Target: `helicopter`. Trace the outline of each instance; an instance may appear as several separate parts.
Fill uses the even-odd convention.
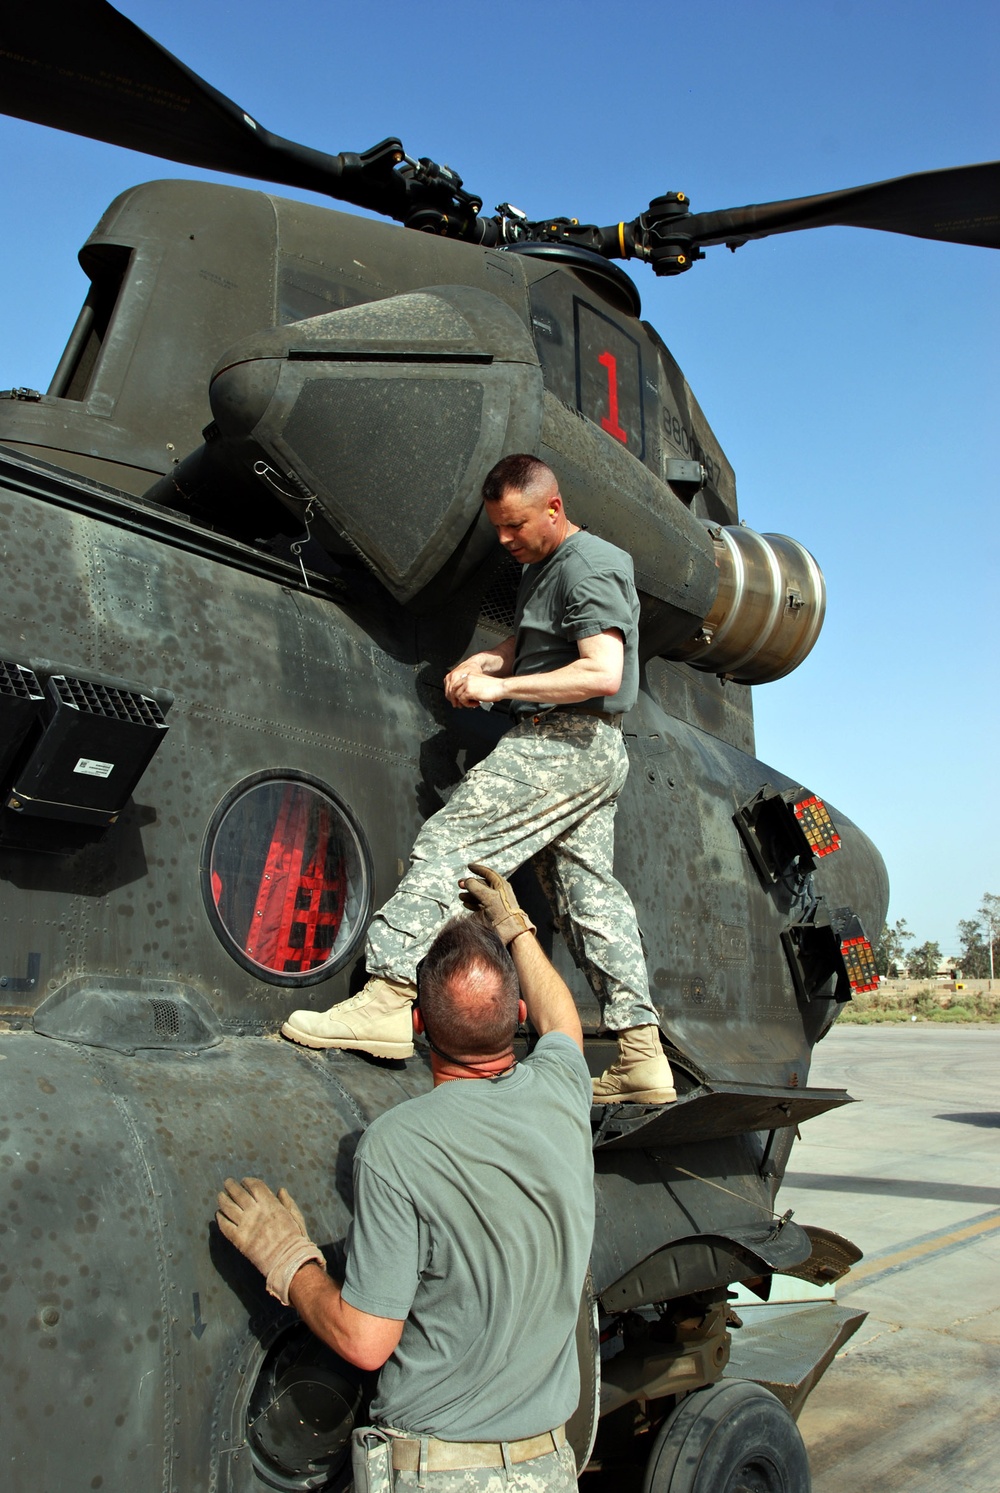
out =
[[[712,1435],[726,1479],[754,1469],[742,1405],[764,1415],[771,1453],[801,1467],[792,1415],[862,1315],[824,1303],[795,1372],[743,1346],[727,1300],[735,1282],[767,1293],[774,1274],[836,1280],[859,1255],[849,1242],[780,1214],[777,1194],[798,1124],[849,1099],[808,1085],[810,1054],[852,992],[873,981],[869,933],[882,925],[889,891],[878,852],[842,812],[754,755],[751,690],[798,667],[817,639],[826,600],[820,567],[798,542],[741,526],[731,465],[618,260],[641,259],[657,274],[685,274],[709,246],[835,222],[997,247],[997,165],[958,168],[794,202],[701,215],[671,192],[627,223],[529,222],[507,203],[491,219],[455,172],[389,141],[334,158],[275,137],[101,0],[83,0],[53,33],[45,7],[3,21],[3,109],[22,118],[374,210],[409,229],[255,191],[190,182],[148,183],[116,199],[80,252],[90,289],[47,392],[13,389],[0,402],[0,509],[7,582],[0,633],[1,1152],[9,1180],[0,1271],[5,1465],[11,1487],[343,1488],[346,1445],[371,1385],[311,1339],[208,1228],[219,1177],[252,1172],[286,1179],[335,1264],[351,1212],[351,1156],[371,1118],[429,1085],[427,1066],[306,1052],[274,1039],[291,1008],[343,999],[359,985],[366,920],[394,888],[419,825],[505,727],[498,714],[449,710],[440,679],[455,658],[508,632],[517,577],[478,510],[481,477],[507,451],[535,450],[556,470],[572,516],[633,553],[642,603],[642,693],[624,728],[633,766],[619,811],[618,864],[635,897],[679,1101],[665,1111],[613,1107],[594,1121],[598,1227],[578,1336],[583,1392],[570,1432],[580,1468],[642,1455],[650,1493],[706,1493],[677,1469],[685,1438]],[[609,1060],[595,1002],[562,946],[527,869],[518,888],[578,999],[593,1072]]]

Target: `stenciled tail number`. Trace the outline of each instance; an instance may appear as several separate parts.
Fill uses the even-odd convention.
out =
[[[601,427],[613,437],[624,444],[628,442],[627,432],[621,427],[619,419],[619,408],[617,358],[610,351],[604,351],[599,355],[598,362],[606,369],[608,382],[608,397],[609,413],[601,419]]]

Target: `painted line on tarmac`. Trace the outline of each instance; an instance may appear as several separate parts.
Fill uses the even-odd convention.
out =
[[[938,1230],[916,1238],[904,1245],[890,1248],[867,1258],[864,1263],[854,1268],[838,1287],[838,1298],[861,1286],[974,1244],[985,1236],[1000,1230],[1000,1208],[977,1217],[960,1226]]]

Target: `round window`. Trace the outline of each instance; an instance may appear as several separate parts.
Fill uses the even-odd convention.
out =
[[[239,785],[219,806],[208,829],[202,866],[203,891],[209,914],[228,951],[245,967],[272,983],[288,985],[310,984],[327,977],[345,964],[361,938],[370,910],[372,880],[369,854],[359,825],[352,814],[325,785],[299,774],[257,776]]]

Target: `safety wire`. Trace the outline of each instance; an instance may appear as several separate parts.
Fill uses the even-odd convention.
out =
[[[793,1210],[789,1209],[784,1214],[780,1214],[771,1208],[736,1192],[710,1179],[702,1177],[673,1162],[666,1162],[671,1168],[690,1178],[722,1192],[742,1203],[757,1207],[777,1221],[771,1237],[776,1237],[781,1230],[793,1217]]]
[[[302,550],[304,545],[309,543],[312,537],[310,523],[314,513],[315,496],[310,494],[303,514],[303,521],[305,530],[304,537],[291,543],[289,549],[298,561],[306,589],[310,589],[308,578],[302,558]],[[304,492],[291,492],[278,481],[278,473],[266,462],[259,460],[254,463],[253,472],[283,497],[295,501],[300,501],[308,489],[302,484]]]
[[[310,589],[308,580],[301,553],[304,544],[308,544],[311,539],[310,521],[313,516],[314,499],[310,497],[303,514],[303,520],[305,532],[304,537],[291,543],[290,551],[298,560],[306,589]]]

